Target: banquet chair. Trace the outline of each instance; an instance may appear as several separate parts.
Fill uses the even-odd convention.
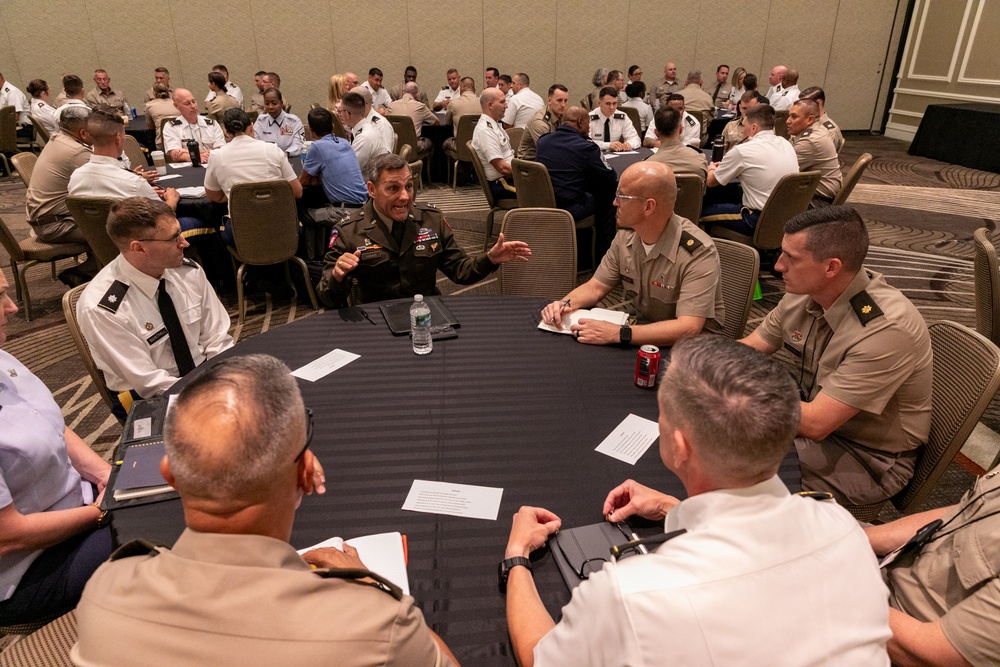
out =
[[[863,174],[873,159],[872,155],[868,153],[864,153],[858,159],[844,178],[842,186],[840,190],[834,198],[831,204],[835,206],[845,204]]]
[[[76,312],[77,304],[87,284],[83,284],[71,289],[64,294],[62,300],[62,308],[69,332],[73,341],[98,393],[112,412],[116,407],[111,395],[111,391],[107,386],[103,372],[98,369],[80,327]],[[122,401],[122,405],[128,409],[128,403]],[[130,397],[129,392],[122,392]]]
[[[35,130],[36,136],[36,144],[38,138],[42,138],[43,143],[40,147],[49,142],[50,138],[50,134],[43,124],[33,114],[29,114],[29,117]]]
[[[718,252],[721,272],[720,279],[725,313],[723,335],[736,340],[742,338],[749,314],[758,280],[760,257],[755,249],[744,244],[724,239],[713,239]]]
[[[332,113],[333,129],[332,133],[336,136],[343,139],[350,139],[349,135],[347,131],[344,127],[340,119],[336,113]]]
[[[131,164],[132,171],[141,166],[145,171],[150,166],[145,153],[135,138],[130,135],[125,135],[124,139],[123,148],[125,154]]]
[[[520,145],[523,134],[525,130],[524,128],[511,127],[506,129],[505,131],[508,136],[512,150],[516,153],[517,149]]]
[[[952,321],[938,321],[928,326],[933,356],[931,425],[927,444],[918,452],[914,474],[909,483],[890,499],[897,510],[904,514],[915,510],[930,494],[945,471],[968,438],[1000,386],[1000,348],[978,333]],[[878,517],[884,502],[865,505],[845,505],[857,520],[869,522]]]
[[[389,121],[398,137],[399,146],[406,145],[410,146],[414,162],[420,161],[422,166],[426,164],[429,167],[431,157],[433,150],[433,145],[424,150],[420,150],[420,143],[412,119],[408,116],[386,114],[385,118]]]
[[[38,158],[36,154],[28,152],[14,154],[10,160],[26,188],[29,186],[33,170]]]
[[[996,251],[989,232],[986,228],[979,228],[974,234],[975,257],[974,262],[974,288],[976,300],[976,330],[995,344],[1000,345],[1000,273]]]
[[[67,206],[77,226],[84,235],[100,267],[105,266],[117,257],[119,250],[109,237],[106,227],[111,207],[116,203],[116,199],[104,197],[67,197]]]
[[[623,107],[619,106],[618,110],[619,110],[626,114],[632,123],[638,136],[642,139],[644,135],[641,124],[641,118],[638,109],[631,107]]]
[[[0,108],[0,162],[5,169],[4,173],[11,181],[13,178],[13,171],[7,156],[22,152],[17,142],[16,129],[16,116],[15,108],[11,105]]]
[[[787,125],[787,121],[789,114],[789,110],[784,110],[780,111],[776,111],[774,121],[774,131],[776,135],[789,140],[789,135]]]
[[[51,266],[52,281],[56,279],[56,260],[75,257],[88,251],[86,244],[72,243],[47,243],[31,236],[20,242],[11,232],[4,221],[0,217],[0,243],[9,255],[11,267],[14,277],[16,299],[23,303],[26,321],[32,321],[32,308],[26,273],[29,268],[41,262],[48,262]]]
[[[16,635],[18,640],[7,645],[0,654],[0,664],[4,667],[36,667],[41,664],[50,667],[68,667],[72,664],[69,657],[70,652],[77,639],[77,622],[74,610],[60,616],[31,623],[12,626],[0,627],[0,636]]]
[[[705,182],[695,174],[676,175],[677,195],[674,207],[674,213],[696,223],[700,219],[705,188]]]
[[[289,271],[288,261],[295,262],[301,270],[311,304],[315,311],[319,308],[308,269],[304,261],[296,255],[299,225],[294,197],[289,183],[283,180],[240,183],[232,188],[229,199],[232,237],[236,246],[228,249],[238,265],[236,279],[239,314],[238,325],[244,325],[246,307],[243,280],[246,267],[282,264],[285,270],[286,279],[297,296]]]
[[[453,149],[444,149],[449,160],[448,164],[452,173],[453,192],[457,192],[457,175],[460,162],[472,162],[468,143],[472,140],[476,126],[481,114],[468,114],[459,118]]]
[[[501,230],[506,238],[526,242],[533,251],[529,262],[508,262],[501,265],[498,280],[501,294],[543,297],[549,300],[561,299],[576,287],[577,253],[575,225],[572,215],[568,211],[554,208],[516,208],[504,214]]]
[[[418,192],[423,189],[422,178],[422,170],[424,162],[421,160],[411,161],[412,153],[411,146],[407,144],[403,144],[400,149],[400,156],[407,162],[412,176],[415,182],[415,191]]]
[[[466,145],[472,163],[490,209],[486,219],[484,245],[484,250],[488,250],[493,230],[494,219],[496,212],[517,208],[518,204],[516,199],[502,199],[498,201],[494,200],[482,163],[470,140]]]

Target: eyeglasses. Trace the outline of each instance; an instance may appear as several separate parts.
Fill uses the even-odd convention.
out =
[[[141,242],[161,242],[168,243],[179,244],[182,237],[181,231],[179,231],[169,238],[165,239],[137,239]]]
[[[293,461],[298,462],[303,457],[306,451],[310,446],[313,438],[314,428],[313,413],[310,408],[305,408],[305,414],[307,422],[306,440],[302,449]]]
[[[639,200],[644,200],[648,198],[646,197],[636,196],[632,196],[623,194],[619,191],[616,191],[615,196],[615,200],[623,199],[628,200],[628,199]]]

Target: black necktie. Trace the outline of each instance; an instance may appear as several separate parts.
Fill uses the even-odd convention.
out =
[[[716,104],[716,101],[718,97],[720,89],[721,89],[722,83],[718,83],[713,95],[713,104]]]
[[[405,222],[392,221],[392,227],[391,234],[397,245],[402,255],[402,245],[405,229]]]
[[[603,141],[609,143],[611,142],[610,133],[610,118],[606,118],[605,122],[604,127]]]
[[[161,279],[159,283],[159,289],[157,297],[157,304],[170,340],[170,344],[178,367],[179,374],[181,378],[195,368],[188,344],[179,319],[172,300],[167,292],[165,279]]]

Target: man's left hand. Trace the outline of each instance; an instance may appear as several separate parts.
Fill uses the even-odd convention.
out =
[[[620,326],[616,324],[600,320],[588,318],[581,318],[578,323],[570,328],[578,342],[597,345],[616,344],[620,343]]]
[[[487,257],[495,264],[500,264],[512,261],[519,261],[526,262],[531,254],[531,251],[526,242],[518,241],[506,241],[502,232],[501,232],[496,243],[487,253]]]
[[[522,506],[518,512],[514,515],[512,527],[505,554],[505,558],[519,557],[528,557],[532,551],[541,547],[545,544],[549,537],[558,531],[561,525],[561,519],[553,513],[543,508]]]
[[[158,181],[159,175],[156,169],[146,170],[141,167],[134,168],[134,172],[146,180],[150,185]]]
[[[342,550],[334,547],[325,547],[311,550],[303,554],[302,558],[307,562],[319,568],[364,569],[368,569],[361,560],[356,549],[348,544],[342,544]]]

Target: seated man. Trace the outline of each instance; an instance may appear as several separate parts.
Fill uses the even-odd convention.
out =
[[[158,98],[157,92],[154,88],[158,85],[163,85],[171,98],[174,90],[170,84],[170,75],[169,70],[165,67],[157,67],[154,71],[154,84],[144,92],[143,104],[146,104],[153,100]]]
[[[513,186],[511,162],[514,158],[514,153],[510,143],[509,137],[503,128],[501,120],[507,107],[505,95],[500,88],[486,88],[480,96],[481,114],[473,134],[472,147],[476,152],[482,165],[494,200],[505,199],[516,199],[516,193]]]
[[[383,72],[378,68],[370,68],[367,81],[361,84],[361,87],[366,89],[369,93],[371,97],[371,106],[374,111],[378,113],[383,113],[388,104],[392,101],[388,91],[382,86],[383,76]]]
[[[685,110],[685,101],[682,95],[676,94],[669,94],[666,98],[666,105],[660,105],[660,109],[669,106],[682,115],[681,128],[681,142],[700,150],[701,140],[701,124],[699,120]],[[655,124],[648,127],[644,136],[643,147],[654,148],[660,147],[659,140],[656,136]]]
[[[585,109],[575,106],[566,110],[561,125],[553,132],[542,136],[539,141],[536,160],[547,168],[555,195],[557,207],[569,211],[577,222],[594,215],[597,236],[596,257],[603,257],[615,235],[615,209],[613,204],[618,180],[615,170],[610,167],[597,145],[588,138],[590,117]]]
[[[445,124],[451,124],[453,128],[453,135],[457,136],[459,122],[462,116],[472,114],[477,115],[481,114],[481,108],[479,97],[476,93],[475,81],[470,77],[463,77],[460,81],[460,95],[452,98],[448,105],[445,117]],[[445,139],[442,147],[448,158],[454,160],[457,156],[456,138],[452,136]]]
[[[686,81],[686,85],[679,93],[685,100],[685,106],[688,111],[693,114],[700,117],[703,112],[710,112],[714,110],[715,104],[712,96],[707,93],[702,89],[703,81],[702,75],[700,70],[694,70],[689,73]]]
[[[759,103],[758,94],[754,91],[747,91],[741,97],[737,109],[738,113],[736,118],[726,124],[721,134],[724,142],[724,150],[727,154],[731,148],[742,143],[749,138],[743,136],[743,117],[749,108],[755,106]]]
[[[722,64],[717,67],[716,76],[716,81],[704,87],[704,91],[710,95],[714,102],[715,108],[725,108],[732,92],[732,85],[728,83],[729,71],[728,65]]]
[[[833,136],[834,144],[839,154],[845,142],[843,135],[839,127],[827,114],[825,110],[825,92],[821,87],[813,86],[802,91],[800,95],[800,99],[810,99],[816,102],[819,108],[820,117],[819,121]]]
[[[513,94],[508,100],[508,107],[505,111],[502,121],[505,128],[523,128],[538,110],[544,107],[544,103],[540,96],[529,88],[529,76],[525,73],[513,74],[511,88]]]
[[[772,667],[831,664],[889,667],[885,641],[890,637],[885,587],[859,524],[837,504],[791,494],[777,474],[800,419],[794,384],[783,366],[720,336],[699,336],[674,346],[659,391],[659,452],[662,463],[682,481],[688,497],[681,501],[628,479],[609,493],[600,512],[611,522],[635,516],[664,523],[664,533],[648,552],[606,562],[577,586],[557,625],[546,610],[533,581],[529,556],[562,526],[560,518],[545,508],[524,506],[515,514],[500,574],[506,581],[507,623],[515,656],[522,667],[564,665],[574,667],[623,665],[765,665]],[[804,618],[811,610],[820,618]]]
[[[173,103],[180,116],[163,127],[163,138],[164,150],[170,161],[185,162],[190,160],[187,141],[194,140],[199,146],[201,163],[206,163],[211,151],[220,148],[226,144],[221,126],[213,120],[198,114],[198,102],[188,89],[179,88],[174,90]]]
[[[798,162],[800,171],[820,171],[821,179],[813,198],[813,203],[819,205],[830,204],[842,188],[843,180],[838,156],[832,133],[819,122],[819,107],[813,100],[803,99],[795,102],[792,106],[786,123],[790,137]]]
[[[606,86],[600,90],[599,107],[590,113],[590,137],[602,151],[611,151],[616,152],[633,150],[640,147],[641,143],[633,124],[625,113],[617,110],[618,102],[618,93],[612,86]]]
[[[450,104],[451,100],[461,95],[460,82],[461,78],[457,69],[451,68],[446,72],[447,85],[442,87],[436,96],[433,102],[433,107],[435,111],[446,109]],[[413,73],[413,79],[414,83],[416,79],[416,72],[414,68]],[[422,101],[426,104],[426,95]],[[408,78],[403,84],[410,82]]]
[[[654,129],[657,139],[660,143],[658,151],[645,160],[652,162],[660,162],[670,166],[675,175],[696,175],[704,182],[707,176],[707,159],[700,149],[681,142],[682,115],[669,105],[660,108],[655,115],[655,124]]]
[[[782,90],[776,94],[772,99],[772,106],[778,111],[789,110],[794,103],[798,100],[800,92],[797,83],[799,75],[796,69],[787,69],[782,77]]]
[[[433,149],[433,145],[430,139],[423,137],[421,130],[424,125],[435,126],[441,124],[435,113],[430,110],[427,105],[419,101],[420,90],[418,84],[412,81],[405,84],[401,97],[391,102],[386,109],[387,115],[397,115],[409,117],[413,123],[418,145],[415,147],[418,154],[411,159],[428,159]]]
[[[517,157],[524,160],[534,160],[536,155],[538,142],[541,137],[555,131],[563,117],[568,101],[568,89],[560,84],[553,84],[548,90],[548,100],[546,106],[536,112],[528,122],[524,129],[520,143],[516,149]]]
[[[393,152],[393,146],[392,139],[387,139],[383,126],[391,130],[391,124],[373,110],[360,93],[351,91],[343,96],[341,103],[341,117],[344,127],[352,133],[353,140],[351,145],[356,155],[362,174],[366,174],[369,161],[378,156]]]
[[[189,244],[181,235],[180,224],[167,204],[142,197],[132,197],[113,204],[107,225],[108,235],[122,253],[100,271],[83,292],[76,309],[83,335],[112,395],[131,392],[133,398],[149,398],[161,394],[194,368],[233,345],[233,339],[228,333],[230,318],[200,266],[184,258],[184,250]],[[120,404],[114,410],[117,416],[124,417],[125,411]]]
[[[654,113],[651,106],[644,101],[646,90],[645,84],[640,81],[636,81],[627,85],[624,90],[626,101],[619,106],[622,108],[634,108],[638,111],[640,119],[641,132],[645,133],[650,126],[654,124]]]
[[[875,553],[881,557],[890,594],[889,620],[892,636],[888,644],[889,656],[895,665],[967,666],[1000,664],[1000,645],[996,640],[1000,619],[995,612],[998,604],[998,581],[997,522],[1000,478],[995,470],[978,479],[957,505],[935,509],[905,517],[887,524],[867,526],[865,530]],[[909,547],[903,547],[919,533],[922,541]]]
[[[311,110],[307,117],[309,127],[315,139],[304,159],[299,180],[303,187],[320,185],[325,198],[323,202],[353,208],[362,206],[367,199],[368,193],[355,152],[352,150],[351,143],[334,135],[331,111],[321,108]]]
[[[170,660],[188,664],[399,665],[445,667],[455,663],[450,651],[427,626],[412,597],[375,582],[352,547],[314,549],[300,557],[289,543],[296,510],[304,495],[325,492],[323,469],[308,447],[312,428],[296,383],[286,365],[268,355],[246,355],[229,358],[200,374],[185,387],[168,415],[164,431],[166,455],[160,466],[165,479],[180,493],[187,528],[170,550],[139,541],[114,554],[91,578],[78,608],[79,638],[70,655],[76,665],[120,664],[123,649],[134,664],[151,664]]]
[[[549,304],[542,312],[543,321],[553,324],[561,323],[562,318],[575,310],[594,306],[621,282],[634,308],[638,324],[633,327],[585,318],[572,328],[578,342],[591,344],[672,345],[682,339],[705,332],[722,333],[724,317],[719,258],[714,242],[703,230],[673,212],[677,191],[674,176],[669,166],[646,161],[629,166],[621,176],[616,197],[618,233],[592,279],[572,291],[563,299]]]
[[[501,232],[496,244],[486,253],[470,258],[459,246],[440,211],[431,207],[414,205],[413,178],[406,161],[398,155],[387,154],[373,159],[369,169],[368,192],[371,198],[362,209],[334,228],[323,276],[317,288],[317,294],[328,307],[343,307],[356,280],[362,303],[413,296],[417,294],[432,295],[440,293],[436,285],[436,274],[439,269],[450,279],[459,284],[474,284],[496,270],[499,264],[513,260],[526,261],[531,251],[525,243],[516,241],[506,242]]]
[[[775,265],[784,282],[786,294],[752,334],[741,341],[769,355],[783,348],[793,355],[802,399],[802,415],[795,444],[800,459],[803,489],[831,492],[841,504],[863,505],[883,501],[901,490],[912,476],[919,448],[928,440],[931,416],[932,352],[926,324],[913,304],[879,275],[862,267],[870,243],[864,221],[851,207],[841,206],[810,210],[786,222],[781,255]]]
[[[130,108],[123,91],[112,89],[109,73],[102,69],[96,69],[94,76],[95,88],[86,94],[84,101],[92,108],[102,104],[112,107],[118,113],[131,117]]]
[[[702,212],[701,223],[722,226],[752,236],[761,212],[774,188],[783,176],[799,171],[797,158],[790,143],[774,133],[774,109],[769,105],[759,104],[748,109],[743,118],[743,134],[748,140],[729,151],[721,162],[709,164],[706,186],[710,188],[726,185],[738,177],[742,193],[741,201],[706,204]]]

